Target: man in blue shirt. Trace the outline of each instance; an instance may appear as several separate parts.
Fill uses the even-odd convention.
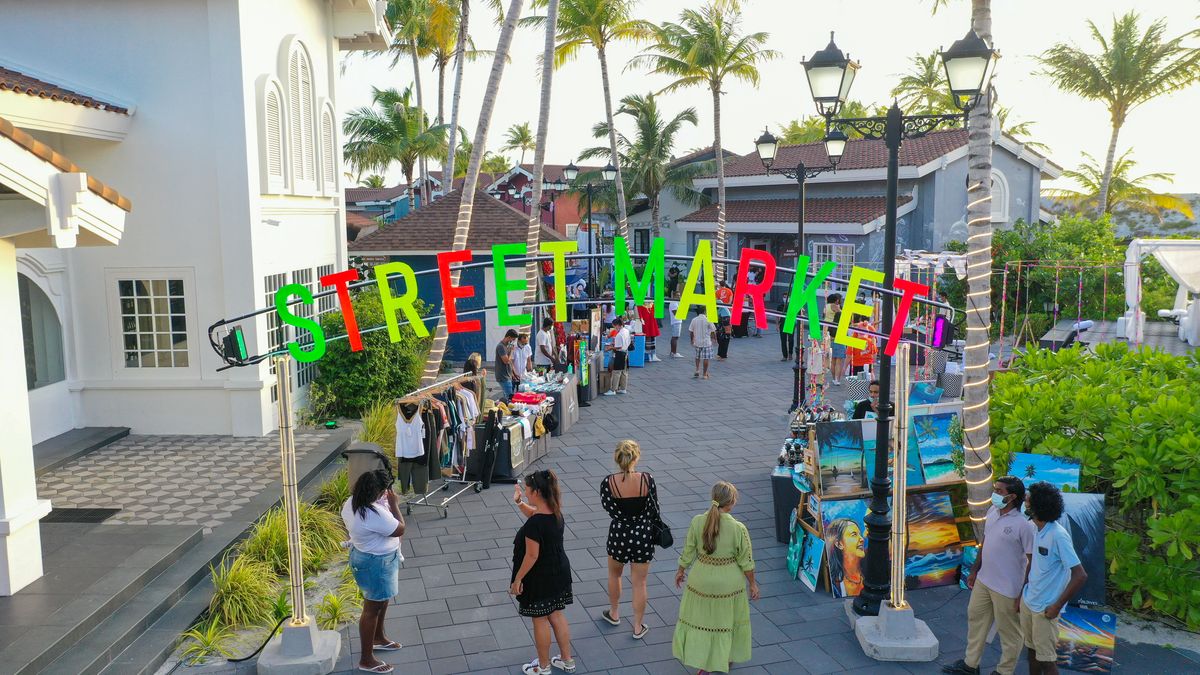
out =
[[[1026,512],[1037,528],[1027,578],[1019,604],[1022,632],[1027,650],[1030,675],[1046,675],[1058,673],[1055,648],[1058,636],[1058,618],[1062,609],[1070,599],[1076,597],[1086,583],[1087,575],[1074,549],[1070,533],[1058,523],[1063,513],[1064,503],[1059,488],[1044,481],[1030,485],[1026,499]]]

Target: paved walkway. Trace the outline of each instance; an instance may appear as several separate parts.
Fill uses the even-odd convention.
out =
[[[750,526],[762,598],[752,605],[753,659],[734,668],[736,673],[940,673],[940,664],[882,664],[863,656],[840,602],[823,593],[811,593],[786,573],[786,546],[775,542],[769,475],[785,429],[792,374],[790,364],[781,362],[777,334],[761,337],[734,340],[729,361],[714,364],[711,380],[693,380],[691,359],[674,359],[632,371],[629,396],[603,397],[584,410],[580,421],[566,436],[553,440],[554,448],[539,466],[553,468],[563,480],[568,552],[574,573],[575,604],[567,609],[580,672],[632,675],[687,673],[671,655],[671,639],[680,597],[673,584],[677,551],[659,553],[649,581],[648,636],[641,642],[631,639],[628,585],[621,605],[622,627],[611,627],[597,616],[607,606],[605,548],[608,518],[599,503],[597,486],[612,469],[611,454],[617,440],[634,437],[643,447],[642,468],[656,475],[663,509],[680,545],[687,523],[708,504],[711,485],[721,478],[737,484],[741,498],[732,514]],[[512,538],[522,521],[511,501],[512,488],[501,484],[479,495],[466,494],[452,505],[448,520],[430,511],[414,512],[402,547],[406,559],[398,599],[388,612],[389,636],[405,643],[401,651],[384,655],[404,675],[517,673],[535,654],[528,620],[518,616],[508,592]],[[967,593],[954,586],[911,592],[908,598],[941,639],[940,663],[961,658],[964,649]],[[1198,672],[1200,663],[1164,649],[1122,644],[1116,650],[1122,673]],[[356,629],[345,630],[339,672],[350,673],[360,653]],[[999,649],[991,647],[983,662],[993,666]]]

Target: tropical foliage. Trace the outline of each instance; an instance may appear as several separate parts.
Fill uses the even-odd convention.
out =
[[[1130,113],[1139,106],[1159,96],[1185,88],[1200,79],[1200,49],[1184,44],[1185,36],[1167,38],[1165,20],[1154,21],[1143,31],[1139,24],[1139,15],[1132,11],[1115,19],[1107,36],[1092,21],[1087,22],[1097,51],[1089,52],[1078,46],[1064,43],[1055,44],[1039,58],[1045,73],[1061,90],[1104,103],[1110,115],[1111,134],[1104,166],[1100,176],[1097,204],[1102,209],[1110,203],[1108,195],[1115,172],[1118,136]]]
[[[373,174],[362,178],[359,182],[359,187],[372,188],[382,188],[386,187],[386,181],[383,175]]]
[[[1173,182],[1173,173],[1155,172],[1138,176],[1131,175],[1137,163],[1132,157],[1132,150],[1127,150],[1114,162],[1105,203],[1099,204],[1104,178],[1104,171],[1090,154],[1083,153],[1086,160],[1077,170],[1064,170],[1062,176],[1079,184],[1082,189],[1078,190],[1060,188],[1043,190],[1043,194],[1058,200],[1071,208],[1110,213],[1121,211],[1131,211],[1155,215],[1161,223],[1164,212],[1177,211],[1190,219],[1195,217],[1190,202],[1175,195],[1156,193],[1147,184],[1152,181]]]
[[[651,211],[652,237],[659,237],[661,194],[666,190],[685,204],[698,205],[704,201],[704,196],[692,187],[692,178],[712,170],[706,162],[679,165],[672,160],[675,138],[685,124],[697,125],[696,109],[689,107],[667,119],[660,110],[656,96],[650,93],[643,95],[631,95],[623,98],[616,115],[627,116],[633,119],[636,131],[632,138],[618,131],[617,140],[621,162],[626,168],[625,189],[628,196],[645,195]],[[608,157],[608,147],[592,147],[581,152],[580,159],[585,160]],[[593,137],[600,139],[607,138],[609,134],[608,124],[600,122],[593,129]]]
[[[501,149],[504,151],[516,151],[520,152],[518,164],[524,164],[525,152],[534,150],[536,146],[534,135],[528,122],[518,124],[514,124],[505,132],[504,143]]]
[[[354,171],[386,171],[393,163],[398,164],[408,184],[414,185],[418,163],[421,159],[438,157],[445,154],[443,130],[439,127],[430,127],[428,117],[411,102],[411,88],[400,92],[394,89],[375,89],[372,96],[373,107],[364,107],[350,112],[342,124],[347,139],[344,148],[344,157]],[[409,208],[415,207],[415,191],[409,190]]]
[[[780,145],[790,145],[822,142],[826,133],[826,119],[818,115],[813,115],[798,119],[794,119],[780,127],[777,137]],[[874,116],[881,116],[886,114],[886,108],[879,106],[871,108],[856,100],[848,100],[842,106],[839,116],[845,118],[852,118]],[[843,130],[849,138],[862,138],[862,133],[850,127]]]
[[[272,600],[275,588],[275,576],[268,565],[250,556],[243,555],[231,560],[227,554],[217,567],[209,566],[213,592],[209,607],[210,621],[226,626],[254,626],[267,623],[272,615]]]
[[[488,152],[485,155],[480,168],[481,172],[495,175],[505,173],[514,167],[511,161],[508,157],[499,154]]]
[[[228,658],[233,656],[231,645],[235,636],[233,630],[228,626],[215,618],[211,617],[196,624],[180,636],[185,645],[180,655],[182,662],[189,664],[196,664],[203,661],[211,656],[218,656]]]
[[[312,574],[321,569],[331,557],[340,552],[340,544],[344,537],[344,530],[339,517],[328,511],[306,503],[300,503],[299,511],[303,557],[302,564],[305,574]],[[288,551],[286,518],[281,507],[276,507],[266,513],[254,526],[250,534],[241,546],[241,555],[237,560],[260,565],[277,575],[285,575],[288,570]],[[270,604],[270,594],[266,602]]]
[[[1192,630],[1200,629],[1200,361],[1196,355],[1178,357],[1147,349],[1132,351],[1122,344],[1096,345],[1093,355],[1074,348],[1057,352],[1033,351],[1018,361],[1014,370],[995,375],[991,393],[993,460],[998,472],[1007,467],[1012,452],[1031,452],[1081,460],[1081,492],[1104,493],[1106,505],[1106,546],[1110,600],[1115,606],[1173,617]]]
[[[943,114],[959,112],[950,95],[939,52],[936,50],[928,54],[918,54],[910,57],[910,69],[902,75],[889,94],[896,99],[905,114]]]

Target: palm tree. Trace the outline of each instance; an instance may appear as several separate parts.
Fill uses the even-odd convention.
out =
[[[468,5],[467,0],[432,0],[429,22],[419,39],[419,46],[421,53],[433,59],[433,64],[438,76],[438,92],[436,121],[440,124],[445,122],[445,100],[446,70],[459,56],[458,38],[462,37],[464,44],[461,52],[466,61],[474,61],[493,54],[489,50],[476,50],[473,41],[467,33],[461,30],[463,11],[467,11]]]
[[[997,105],[996,112],[996,119],[1003,133],[1027,147],[1045,152],[1051,150],[1047,144],[1033,140],[1032,126],[1036,123],[1028,120],[1014,121],[1009,125],[1009,118],[1012,113],[1012,108]]]
[[[506,132],[505,143],[500,150],[511,151],[515,150],[520,151],[519,165],[524,164],[525,153],[536,148],[536,142],[532,131],[529,122],[518,124],[513,124]]]
[[[401,93],[393,89],[374,89],[372,97],[374,107],[365,107],[349,112],[342,126],[347,139],[344,149],[345,159],[355,171],[386,171],[393,162],[398,163],[409,186],[409,208],[415,208],[415,193],[412,189],[416,167],[422,158],[433,157],[444,151],[442,129],[429,126],[429,119],[411,102],[412,88]]]
[[[645,195],[651,210],[652,237],[660,237],[660,209],[662,191],[669,190],[684,204],[698,205],[704,201],[704,194],[692,188],[692,179],[712,169],[707,161],[676,166],[672,157],[676,137],[685,124],[697,125],[698,117],[694,108],[688,107],[668,120],[659,111],[656,95],[651,93],[644,95],[632,95],[624,97],[616,114],[629,116],[635,121],[636,133],[632,139],[617,131],[617,139],[621,162],[627,168],[625,188],[629,196]],[[608,150],[604,147],[592,147],[581,152],[579,158],[585,160],[605,157]],[[599,139],[607,137],[610,131],[606,123],[599,123],[593,129],[593,137]]]
[[[781,145],[792,145],[821,142],[825,136],[825,118],[818,115],[812,115],[798,120],[794,119],[779,129],[778,140]],[[849,100],[843,103],[839,116],[851,118],[857,117],[878,116],[886,115],[886,109],[876,106],[874,110],[870,109],[859,101]],[[851,128],[847,128],[845,132],[849,138],[861,138],[863,134]]]
[[[666,22],[655,31],[655,42],[646,53],[633,59],[629,66],[646,66],[654,73],[671,76],[675,80],[661,91],[666,92],[693,86],[707,86],[713,99],[714,149],[717,162],[718,203],[716,257],[724,258],[726,250],[725,214],[725,175],[721,134],[721,100],[722,88],[727,78],[743,81],[757,87],[759,80],[758,63],[778,57],[778,53],[764,47],[768,37],[767,32],[743,33],[737,3],[715,2],[697,10],[683,10],[678,23]],[[717,265],[715,274],[718,280],[724,279],[725,265]]]
[[[373,174],[367,176],[359,181],[359,187],[372,188],[378,189],[386,187],[385,178],[381,175]]]
[[[559,0],[549,0],[546,9],[544,32],[544,44],[542,57],[541,88],[539,99],[539,114],[537,136],[533,143],[534,155],[534,165],[532,181],[532,200],[527,227],[527,253],[531,256],[538,254],[541,232],[541,204],[544,175],[544,164],[550,114],[551,94],[558,21]],[[526,262],[526,290],[524,300],[531,303],[538,298],[538,263]],[[511,134],[508,140],[510,146],[515,139]],[[522,165],[524,157],[524,147],[522,146]],[[527,122],[523,131],[528,132]]]
[[[523,4],[523,0],[511,0],[500,32],[487,85],[481,103],[479,116],[472,145],[472,151],[461,193],[452,251],[465,250],[468,239],[475,195],[489,129],[498,94],[499,87]],[[440,372],[448,335],[445,319],[441,318],[438,323],[422,377],[422,385],[428,385],[436,381]],[[451,284],[457,285],[460,278],[460,268],[451,269]],[[450,134],[453,139],[457,134]]]
[[[1083,153],[1087,159],[1078,170],[1065,170],[1062,177],[1073,180],[1081,186],[1081,190],[1061,189],[1045,189],[1042,194],[1056,199],[1078,209],[1099,210],[1104,213],[1112,213],[1119,210],[1140,212],[1156,216],[1161,223],[1163,213],[1172,210],[1180,212],[1189,219],[1195,218],[1190,202],[1174,195],[1153,192],[1146,184],[1150,181],[1172,182],[1174,174],[1159,172],[1136,176],[1131,175],[1137,163],[1131,158],[1132,150],[1128,150],[1115,161],[1105,202],[1101,204],[1099,200],[1104,177],[1103,171],[1096,160],[1089,154]]]
[[[1165,20],[1154,21],[1144,32],[1140,30],[1138,13],[1132,11],[1113,20],[1110,36],[1104,36],[1093,22],[1087,21],[1093,39],[1097,44],[1098,52],[1090,53],[1077,46],[1061,43],[1054,45],[1039,58],[1047,76],[1062,90],[1076,94],[1086,99],[1102,101],[1110,114],[1111,132],[1097,203],[1100,207],[1109,203],[1108,194],[1113,178],[1119,132],[1132,110],[1155,97],[1183,89],[1200,79],[1200,48],[1184,46],[1185,35],[1170,39],[1165,38]]]
[[[607,56],[608,46],[614,42],[625,41],[641,42],[650,38],[654,31],[653,25],[645,21],[632,18],[632,12],[637,0],[562,0],[558,17],[557,44],[554,55],[555,68],[577,57],[583,47],[590,46],[596,49],[600,65],[606,120],[610,128],[613,128],[613,110]],[[627,210],[624,192],[617,189],[617,235],[628,237]],[[616,184],[624,184],[614,128],[609,140],[610,160],[616,169]],[[543,16],[528,17],[530,23],[541,25],[547,18]],[[540,0],[539,6],[547,0]]]
[[[416,107],[424,113],[423,92],[420,74],[420,58],[430,55],[426,37],[428,33],[435,0],[389,0],[385,14],[385,20],[392,33],[393,66],[404,55],[408,55],[411,59],[413,70],[413,88],[416,99]],[[429,203],[429,185],[427,169],[424,156],[419,160],[420,186],[423,204]]]
[[[483,173],[494,174],[500,174],[508,172],[513,166],[510,159],[502,155],[488,151],[485,155],[480,169]]]
[[[900,80],[890,93],[898,102],[905,114],[940,114],[957,112],[946,86],[944,73],[939,52],[935,50],[927,55],[916,54],[909,59],[913,67],[906,73],[900,76]]]

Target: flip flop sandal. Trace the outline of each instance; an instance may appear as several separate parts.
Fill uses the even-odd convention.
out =
[[[390,641],[385,644],[379,644],[373,645],[373,651],[397,651],[401,649],[403,645],[395,641]]]
[[[643,624],[640,631],[635,631],[632,637],[636,640],[640,640],[644,638],[648,634],[649,626]]]
[[[613,618],[609,609],[603,610],[601,615],[603,620],[610,624],[614,626],[620,626],[620,618]]]
[[[369,667],[358,666],[357,670],[359,671],[373,673],[390,673],[394,672],[394,668],[389,664],[380,662],[380,665],[368,668]]]

